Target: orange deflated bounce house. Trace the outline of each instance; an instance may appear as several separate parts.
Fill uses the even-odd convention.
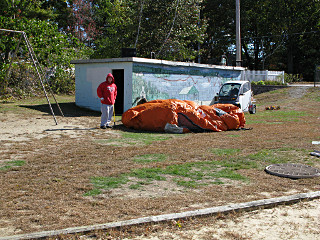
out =
[[[168,99],[166,100],[153,100],[134,107],[123,113],[122,118],[122,122],[127,127],[142,130],[178,133],[191,132],[207,132],[214,131],[216,132],[243,128],[245,124],[245,119],[244,114],[241,109],[231,104],[216,104],[211,106],[203,105],[199,106],[195,102],[184,100]]]

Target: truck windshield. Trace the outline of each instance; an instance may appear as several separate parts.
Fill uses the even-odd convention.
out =
[[[241,86],[241,84],[231,83],[229,84],[224,84],[221,89],[219,93],[219,96],[222,97],[237,97],[239,92],[239,90]]]

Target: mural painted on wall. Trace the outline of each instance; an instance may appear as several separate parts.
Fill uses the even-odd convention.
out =
[[[144,97],[149,101],[159,99],[175,99],[197,101],[202,102],[207,101],[211,101],[218,91],[223,83],[230,80],[240,80],[242,71],[193,67],[166,66],[151,64],[139,64],[133,64],[133,84],[132,103],[138,98]]]

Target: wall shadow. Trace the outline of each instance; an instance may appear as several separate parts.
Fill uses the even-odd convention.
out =
[[[59,103],[59,105],[65,117],[74,117],[93,116],[100,116],[101,114],[100,112],[87,109],[76,106],[74,102],[71,102],[67,103]],[[41,104],[39,105],[19,105],[19,107],[35,110],[41,112],[45,114],[52,115],[50,109],[49,104]],[[57,116],[61,116],[61,114],[56,103],[52,104],[51,105],[55,115]]]

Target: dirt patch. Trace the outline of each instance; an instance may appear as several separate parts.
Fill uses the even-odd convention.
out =
[[[318,159],[309,155],[309,151],[320,150],[318,146],[311,145],[312,141],[319,141],[319,116],[320,102],[311,100],[320,95],[319,88],[311,88],[298,98],[292,98],[286,89],[275,92],[257,95],[258,111],[256,115],[246,114],[247,124],[253,130],[212,133],[171,135],[165,140],[154,139],[152,143],[139,143],[120,141],[122,134],[133,131],[122,126],[119,119],[115,128],[106,130],[99,129],[99,114],[91,114],[80,109],[63,109],[67,117],[57,116],[59,125],[55,125],[54,118],[35,106],[31,113],[20,106],[21,111],[16,112],[0,110],[0,165],[8,168],[0,171],[1,197],[0,216],[0,236],[111,222],[167,213],[178,212],[280,196],[320,190],[318,178],[295,180],[276,177],[265,173],[262,168],[279,157],[287,156],[289,161],[311,164],[315,167],[320,167]],[[193,188],[179,186],[172,180],[173,174],[164,181],[153,181],[140,187],[132,187],[138,180],[131,181],[117,188],[102,190],[102,194],[88,196],[84,194],[93,190],[92,177],[116,177],[131,173],[134,169],[151,168],[164,169],[169,166],[202,163],[206,161],[222,161],[232,159],[237,155],[236,161],[250,164],[260,158],[259,166],[235,169],[236,173],[247,178],[247,182],[240,180],[226,181],[222,184],[203,184]],[[137,156],[147,154],[165,154],[167,159],[160,162],[141,163],[132,160]],[[281,110],[291,113],[296,110],[298,115],[278,115],[276,120],[271,113],[265,114],[264,106],[269,104],[280,104]],[[217,155],[211,149],[233,149],[239,149],[238,153],[231,155]],[[267,124],[276,121],[283,124]],[[105,144],[110,141],[118,144]]]

